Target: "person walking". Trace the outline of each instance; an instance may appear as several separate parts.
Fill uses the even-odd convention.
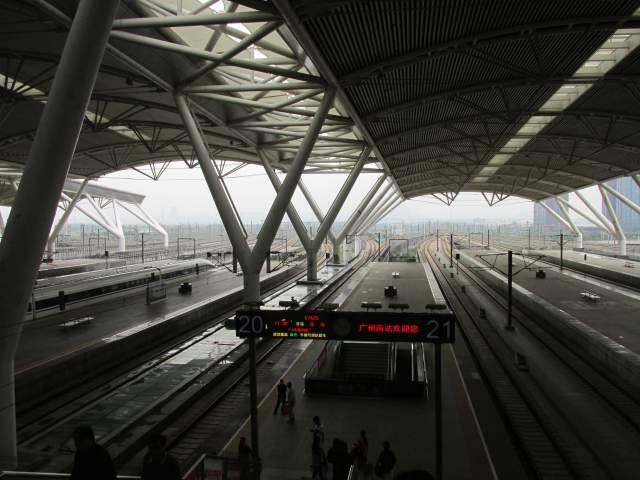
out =
[[[91,427],[87,425],[79,425],[73,432],[73,438],[76,449],[73,468],[70,476],[71,480],[116,480],[116,472],[111,458],[107,450],[95,442],[95,436]]]
[[[283,412],[285,407],[287,392],[287,387],[281,378],[277,387],[277,401],[274,410],[273,414],[276,415],[279,408]]]
[[[287,400],[286,404],[287,406],[289,418],[288,423],[295,423],[295,413],[296,395],[291,382],[287,382]]]
[[[319,439],[315,438],[312,445],[312,480],[318,479],[321,480],[326,480],[327,459],[323,449],[320,443]]]
[[[142,480],[181,480],[180,470],[180,466],[177,460],[166,451],[166,437],[157,433],[151,435],[147,443],[148,449],[143,461],[143,471],[141,477]]]
[[[313,436],[312,441],[316,441],[316,439],[319,441],[321,446],[323,446],[325,437],[324,433],[324,429],[319,417],[320,416],[313,416],[313,424],[310,430]]]
[[[240,480],[249,480],[251,477],[252,449],[247,443],[245,437],[241,437],[239,442],[238,451],[238,459],[240,467]]]
[[[392,477],[393,470],[396,464],[396,457],[394,453],[390,448],[390,441],[383,441],[383,451],[379,454],[377,462],[374,469],[376,476],[377,476],[385,480],[390,480]]]

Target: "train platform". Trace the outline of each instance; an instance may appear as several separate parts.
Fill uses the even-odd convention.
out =
[[[560,310],[565,312],[619,344],[640,355],[640,325],[635,320],[637,316],[637,306],[640,299],[640,294],[627,288],[615,286],[592,277],[567,270],[560,271],[560,267],[534,263],[534,259],[528,257],[524,259],[518,255],[513,255],[513,271],[518,273],[514,275],[513,282]],[[483,249],[465,249],[464,253],[474,258],[482,266],[503,272],[507,272],[507,255],[498,255]],[[605,259],[597,259],[603,265],[613,265],[617,259]],[[544,270],[545,278],[537,278],[536,273],[540,269]],[[572,252],[572,257],[578,256],[579,252]],[[588,262],[591,254],[588,254]]]
[[[206,390],[210,384],[223,381],[226,369],[241,359],[246,352],[246,344],[231,331],[219,325],[210,325],[205,331],[176,345],[148,364],[134,369],[123,376],[122,381],[101,386],[94,399],[86,405],[79,405],[69,411],[68,415],[40,433],[41,424],[27,426],[21,433],[20,449],[22,456],[23,468],[44,471],[67,471],[72,460],[70,453],[73,446],[72,433],[75,427],[82,424],[87,424],[93,427],[99,441],[108,445],[110,453],[116,458],[138,441],[146,434],[147,430],[162,422],[175,409],[184,408],[181,402],[188,402],[187,396],[198,389]],[[280,300],[295,297],[302,302],[304,297],[312,296],[321,285],[294,285],[269,299],[274,306]],[[339,272],[341,268],[321,268],[318,276],[326,280]],[[123,427],[134,428],[137,433],[121,435]]]
[[[363,302],[379,302],[382,306],[375,311],[398,311],[389,307],[390,304],[407,304],[406,311],[424,311],[426,304],[445,304],[445,301],[431,273],[428,277],[421,263],[387,262],[378,262],[371,264],[366,275],[358,285],[345,300],[341,307],[342,310],[359,311]],[[384,289],[389,286],[394,286],[398,293],[394,296],[385,296]]]
[[[640,289],[640,262],[634,260],[572,250],[565,250],[562,255],[564,266],[606,279],[614,282],[634,288]],[[531,255],[543,255],[546,260],[559,265],[560,261],[560,250],[529,250],[525,252]]]
[[[330,396],[305,396],[303,376],[323,348],[323,342],[315,341],[307,348],[284,376],[285,380],[293,383],[297,398],[294,424],[289,424],[284,416],[273,414],[276,397],[275,386],[259,405],[260,453],[263,467],[261,480],[311,479],[311,430],[313,416],[318,415],[323,423],[325,435],[324,450],[328,451],[334,438],[340,438],[350,446],[357,440],[360,430],[366,430],[369,443],[369,462],[374,464],[385,440],[389,441],[398,461],[395,472],[417,469],[435,472],[435,414],[433,401],[425,399],[401,399]],[[480,430],[452,349],[447,347],[443,349],[443,467],[444,479],[496,479],[493,465]],[[251,438],[248,419],[219,454],[224,457],[236,457],[240,437]]]
[[[99,343],[111,342],[118,336],[135,329],[140,329],[162,320],[175,311],[186,308],[195,303],[206,299],[223,295],[227,292],[242,285],[242,277],[225,269],[218,269],[188,278],[193,287],[192,293],[184,296],[178,292],[179,282],[168,286],[166,300],[147,305],[144,291],[129,296],[116,298],[40,319],[25,322],[16,358],[16,373],[36,367],[43,362],[47,362],[57,357],[65,356]],[[90,323],[73,328],[63,329],[60,325],[73,319],[87,316],[94,317]]]
[[[417,398],[353,396],[322,394],[307,395],[304,377],[323,350],[325,342],[313,341],[283,376],[284,380],[292,382],[297,396],[295,413],[296,421],[291,425],[282,414],[273,414],[276,398],[275,385],[259,404],[258,417],[263,480],[311,479],[312,417],[319,416],[324,427],[325,439],[323,447],[327,452],[335,437],[345,441],[350,449],[362,430],[366,430],[369,443],[368,462],[374,465],[385,441],[389,441],[398,461],[394,473],[419,469],[435,474],[435,408],[433,395]],[[443,479],[495,479],[501,474],[508,478],[524,478],[526,474],[490,395],[462,339],[442,348],[443,462]],[[427,303],[445,303],[438,288],[432,288],[433,274],[421,263],[372,263],[348,291],[340,294],[341,310],[364,311],[359,302],[379,302],[383,305],[378,311],[398,312],[389,308],[389,303],[400,302],[416,305],[415,310],[423,311]],[[218,454],[222,457],[236,458],[240,437],[251,438],[248,418]],[[398,297],[392,298],[384,296],[384,287],[391,284],[398,288]],[[428,365],[433,365],[433,348],[425,343],[429,354]],[[495,463],[499,451],[500,461]]]

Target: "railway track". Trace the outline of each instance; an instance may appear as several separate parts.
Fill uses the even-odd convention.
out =
[[[168,448],[184,467],[191,464],[203,453],[215,454],[226,444],[249,414],[249,393],[246,387],[248,372],[244,365],[238,365],[231,375],[220,382],[206,395],[193,404],[189,410],[163,429],[168,439]],[[290,341],[272,338],[260,341],[257,346],[257,378],[267,385],[275,385],[283,373],[278,370],[274,371],[274,365],[290,366],[312,341]],[[369,243],[367,250],[355,264],[341,276],[317,294],[302,300],[300,309],[312,309],[329,300],[350,280],[357,271],[371,261],[377,249],[376,243]],[[129,468],[133,474],[136,465],[140,465],[141,457],[144,452],[140,450],[130,463]]]
[[[493,243],[503,251],[511,250],[524,258],[537,259],[536,264],[544,265],[547,268],[559,268],[559,264],[549,260],[545,260],[546,256],[544,254],[537,255],[526,254],[522,251],[529,250],[522,245],[507,243],[501,241]],[[563,270],[585,278],[589,278],[610,285],[636,292],[640,292],[640,289],[634,287],[630,285],[609,279],[603,279],[593,274],[576,269],[566,265],[563,265]],[[542,255],[543,258],[538,258]]]
[[[188,407],[207,394],[219,384],[224,382],[246,356],[246,348],[233,332],[223,329],[221,322],[229,316],[230,311],[218,317],[218,322],[193,338],[153,359],[130,373],[123,379],[105,386],[88,403],[81,399],[69,403],[63,411],[29,425],[21,430],[19,448],[34,460],[39,469],[62,471],[66,469],[71,461],[70,432],[79,424],[93,424],[100,442],[107,445],[115,459],[121,463],[146,437],[151,430],[175,420],[176,412],[186,411]],[[157,412],[166,412],[165,416],[160,419]],[[43,458],[37,461],[38,454]]]
[[[638,467],[637,452],[640,447],[640,407],[632,398],[572,351],[559,339],[518,310],[514,308],[515,332],[506,331],[503,327],[507,301],[492,290],[472,269],[460,261],[460,276],[454,281],[452,271],[444,268],[427,244],[422,250],[432,266],[439,271],[439,277],[457,315],[464,335],[481,364],[536,476],[543,478],[635,478]],[[486,319],[480,318],[481,307],[486,313]],[[461,292],[461,285],[465,285],[465,293]]]

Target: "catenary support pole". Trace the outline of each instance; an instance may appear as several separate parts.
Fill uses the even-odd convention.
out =
[[[514,328],[512,322],[512,297],[513,275],[513,269],[512,252],[510,249],[507,253],[508,267],[508,271],[507,275],[508,279],[508,314],[506,330],[513,330]]]
[[[435,409],[436,423],[435,427],[436,455],[436,480],[442,480],[443,476],[443,445],[442,438],[443,434],[442,427],[442,378],[441,343],[434,343],[435,351]]]
[[[14,467],[17,463],[14,381],[14,358],[21,332],[23,319],[44,249],[46,245],[66,176],[73,157],[87,107],[104,52],[119,0],[82,0],[77,8],[35,136],[0,247],[0,304],[3,310],[0,325],[0,451],[0,467]]]
[[[453,266],[453,233],[450,233],[450,263],[449,267],[452,268]]]

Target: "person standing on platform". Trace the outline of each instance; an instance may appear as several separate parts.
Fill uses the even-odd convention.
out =
[[[377,476],[385,480],[388,480],[392,478],[392,474],[396,463],[396,457],[394,453],[390,448],[390,442],[384,440],[383,445],[383,449],[379,456],[374,470],[376,475]]]
[[[312,441],[316,442],[316,438],[319,442],[322,447],[324,444],[324,436],[325,438],[323,426],[320,420],[319,416],[313,416],[313,425],[310,431],[313,436]]]
[[[326,480],[327,459],[324,451],[321,445],[319,440],[315,438],[312,445],[312,479]]]
[[[284,414],[284,410],[286,401],[287,387],[281,378],[277,387],[277,401],[274,410],[273,414],[276,415],[279,407]]]
[[[181,480],[180,470],[180,466],[177,460],[166,451],[166,438],[160,434],[152,434],[148,441],[148,451],[143,460],[143,470],[141,480]]]
[[[238,448],[238,459],[240,467],[240,480],[251,480],[251,475],[252,451],[246,441],[246,437],[241,437]]]
[[[351,455],[356,474],[354,478],[361,478],[365,471],[365,467],[367,466],[368,448],[368,441],[365,430],[361,430],[359,439],[355,442],[351,452]]]
[[[351,458],[348,451],[347,443],[338,438],[334,438],[332,446],[327,453],[327,461],[333,464],[333,475],[332,480],[347,480],[351,463]]]
[[[73,468],[70,478],[73,480],[116,480],[116,472],[111,458],[107,450],[95,442],[95,436],[92,428],[86,425],[82,425],[75,428],[73,435],[76,451]]]
[[[291,382],[287,382],[287,399],[286,403],[289,417],[288,422],[291,423],[295,423],[295,413],[296,395]]]

